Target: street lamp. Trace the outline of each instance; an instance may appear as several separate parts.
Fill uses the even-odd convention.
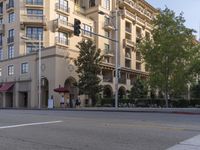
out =
[[[118,91],[119,77],[118,78],[119,70],[119,65],[118,60],[119,54],[118,56],[119,52],[118,54],[119,50],[119,28],[118,19],[119,11],[117,7],[116,8],[115,13],[116,15],[115,22],[116,20],[115,24],[114,28],[115,26],[115,108],[118,108]],[[106,14],[102,11],[97,12],[101,15],[105,15]]]
[[[37,40],[39,40],[38,55],[38,78],[39,82],[37,83],[39,84],[38,87],[39,85],[38,92],[38,108],[41,109],[41,55],[42,41],[42,34],[39,34],[39,39]],[[20,38],[28,41],[32,41],[31,43],[36,47],[36,46],[33,42],[32,39],[28,38],[30,37],[23,36]]]

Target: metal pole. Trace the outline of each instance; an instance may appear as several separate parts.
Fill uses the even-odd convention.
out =
[[[118,46],[119,48],[118,43],[119,45],[118,41],[119,43],[118,38],[118,32],[119,28],[118,23],[118,8],[116,8],[116,21],[115,36],[116,41],[115,39],[116,43],[115,41],[115,108],[118,108]]]
[[[39,87],[38,92],[38,107],[40,110],[41,106],[41,48],[42,36],[43,35],[39,34],[39,44],[38,59],[38,63],[39,61],[38,66],[38,73],[39,77],[38,75],[39,82],[39,86],[38,84]]]

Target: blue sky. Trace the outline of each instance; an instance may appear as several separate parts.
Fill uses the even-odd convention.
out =
[[[194,29],[198,32],[199,32],[200,24],[200,0],[145,0],[148,2],[156,8],[159,8],[164,9],[166,5],[169,9],[170,9],[174,10],[177,14],[177,15],[181,13],[179,12],[184,12],[184,17],[186,21],[185,25],[190,28]],[[197,33],[196,34],[199,38],[199,33]]]

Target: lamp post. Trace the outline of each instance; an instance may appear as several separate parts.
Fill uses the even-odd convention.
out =
[[[118,66],[119,68],[118,63],[118,53],[119,55],[118,51],[119,53],[118,47],[119,49],[119,40],[118,36],[119,36],[118,30],[119,32],[118,19],[118,9],[117,7],[115,12],[116,14],[116,18],[115,33],[115,41],[116,39],[115,46],[115,108],[118,108],[118,84],[119,80],[118,75],[119,74],[118,69],[119,69]]]
[[[119,11],[118,7],[116,7],[115,14],[116,15],[115,18],[116,16],[115,20],[115,24],[114,29],[115,27],[115,40],[111,40],[115,42],[115,108],[118,108],[118,90],[119,78],[118,74],[119,76],[119,62],[118,64],[119,52],[118,54],[119,50],[119,28],[118,19]],[[101,15],[105,15],[105,13],[101,11],[97,12]],[[114,25],[114,22],[113,24]]]
[[[42,34],[39,34],[38,38],[39,42],[38,53],[38,87],[39,85],[38,90],[38,109],[41,109],[41,55],[42,41]],[[24,36],[20,37],[25,40],[31,41],[32,40],[28,37]],[[31,43],[36,47],[36,46],[32,41]]]

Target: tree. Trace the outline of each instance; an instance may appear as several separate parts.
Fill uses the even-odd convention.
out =
[[[78,85],[77,85],[81,93],[88,95],[92,100],[92,104],[94,105],[95,103],[97,94],[102,91],[102,86],[100,85],[101,79],[97,76],[99,75],[101,70],[100,63],[102,59],[102,57],[100,54],[100,49],[96,49],[96,45],[94,44],[92,40],[84,40],[78,43],[77,47],[80,51],[78,58],[75,61],[75,65],[77,66],[77,70],[76,71],[78,74],[79,78]]]
[[[150,84],[153,88],[157,88],[163,92],[165,96],[166,106],[168,108],[168,99],[170,95],[176,94],[180,94],[186,89],[188,81],[191,80],[191,75],[189,71],[188,71],[191,66],[191,61],[194,57],[197,50],[196,45],[194,41],[195,39],[193,35],[194,30],[185,27],[184,23],[185,21],[182,12],[179,16],[175,16],[174,12],[167,8],[163,9],[165,10],[160,10],[160,12],[154,20],[153,22],[154,26],[152,33],[152,39],[148,40],[144,39],[142,41],[138,46],[138,49],[141,51],[143,58],[147,64],[150,72]]]
[[[200,98],[200,81],[199,83],[192,86],[191,91],[192,97],[196,98]]]
[[[144,80],[141,80],[139,77],[135,80],[130,92],[129,98],[133,99],[138,98],[145,98],[147,97],[148,89],[146,84]]]

